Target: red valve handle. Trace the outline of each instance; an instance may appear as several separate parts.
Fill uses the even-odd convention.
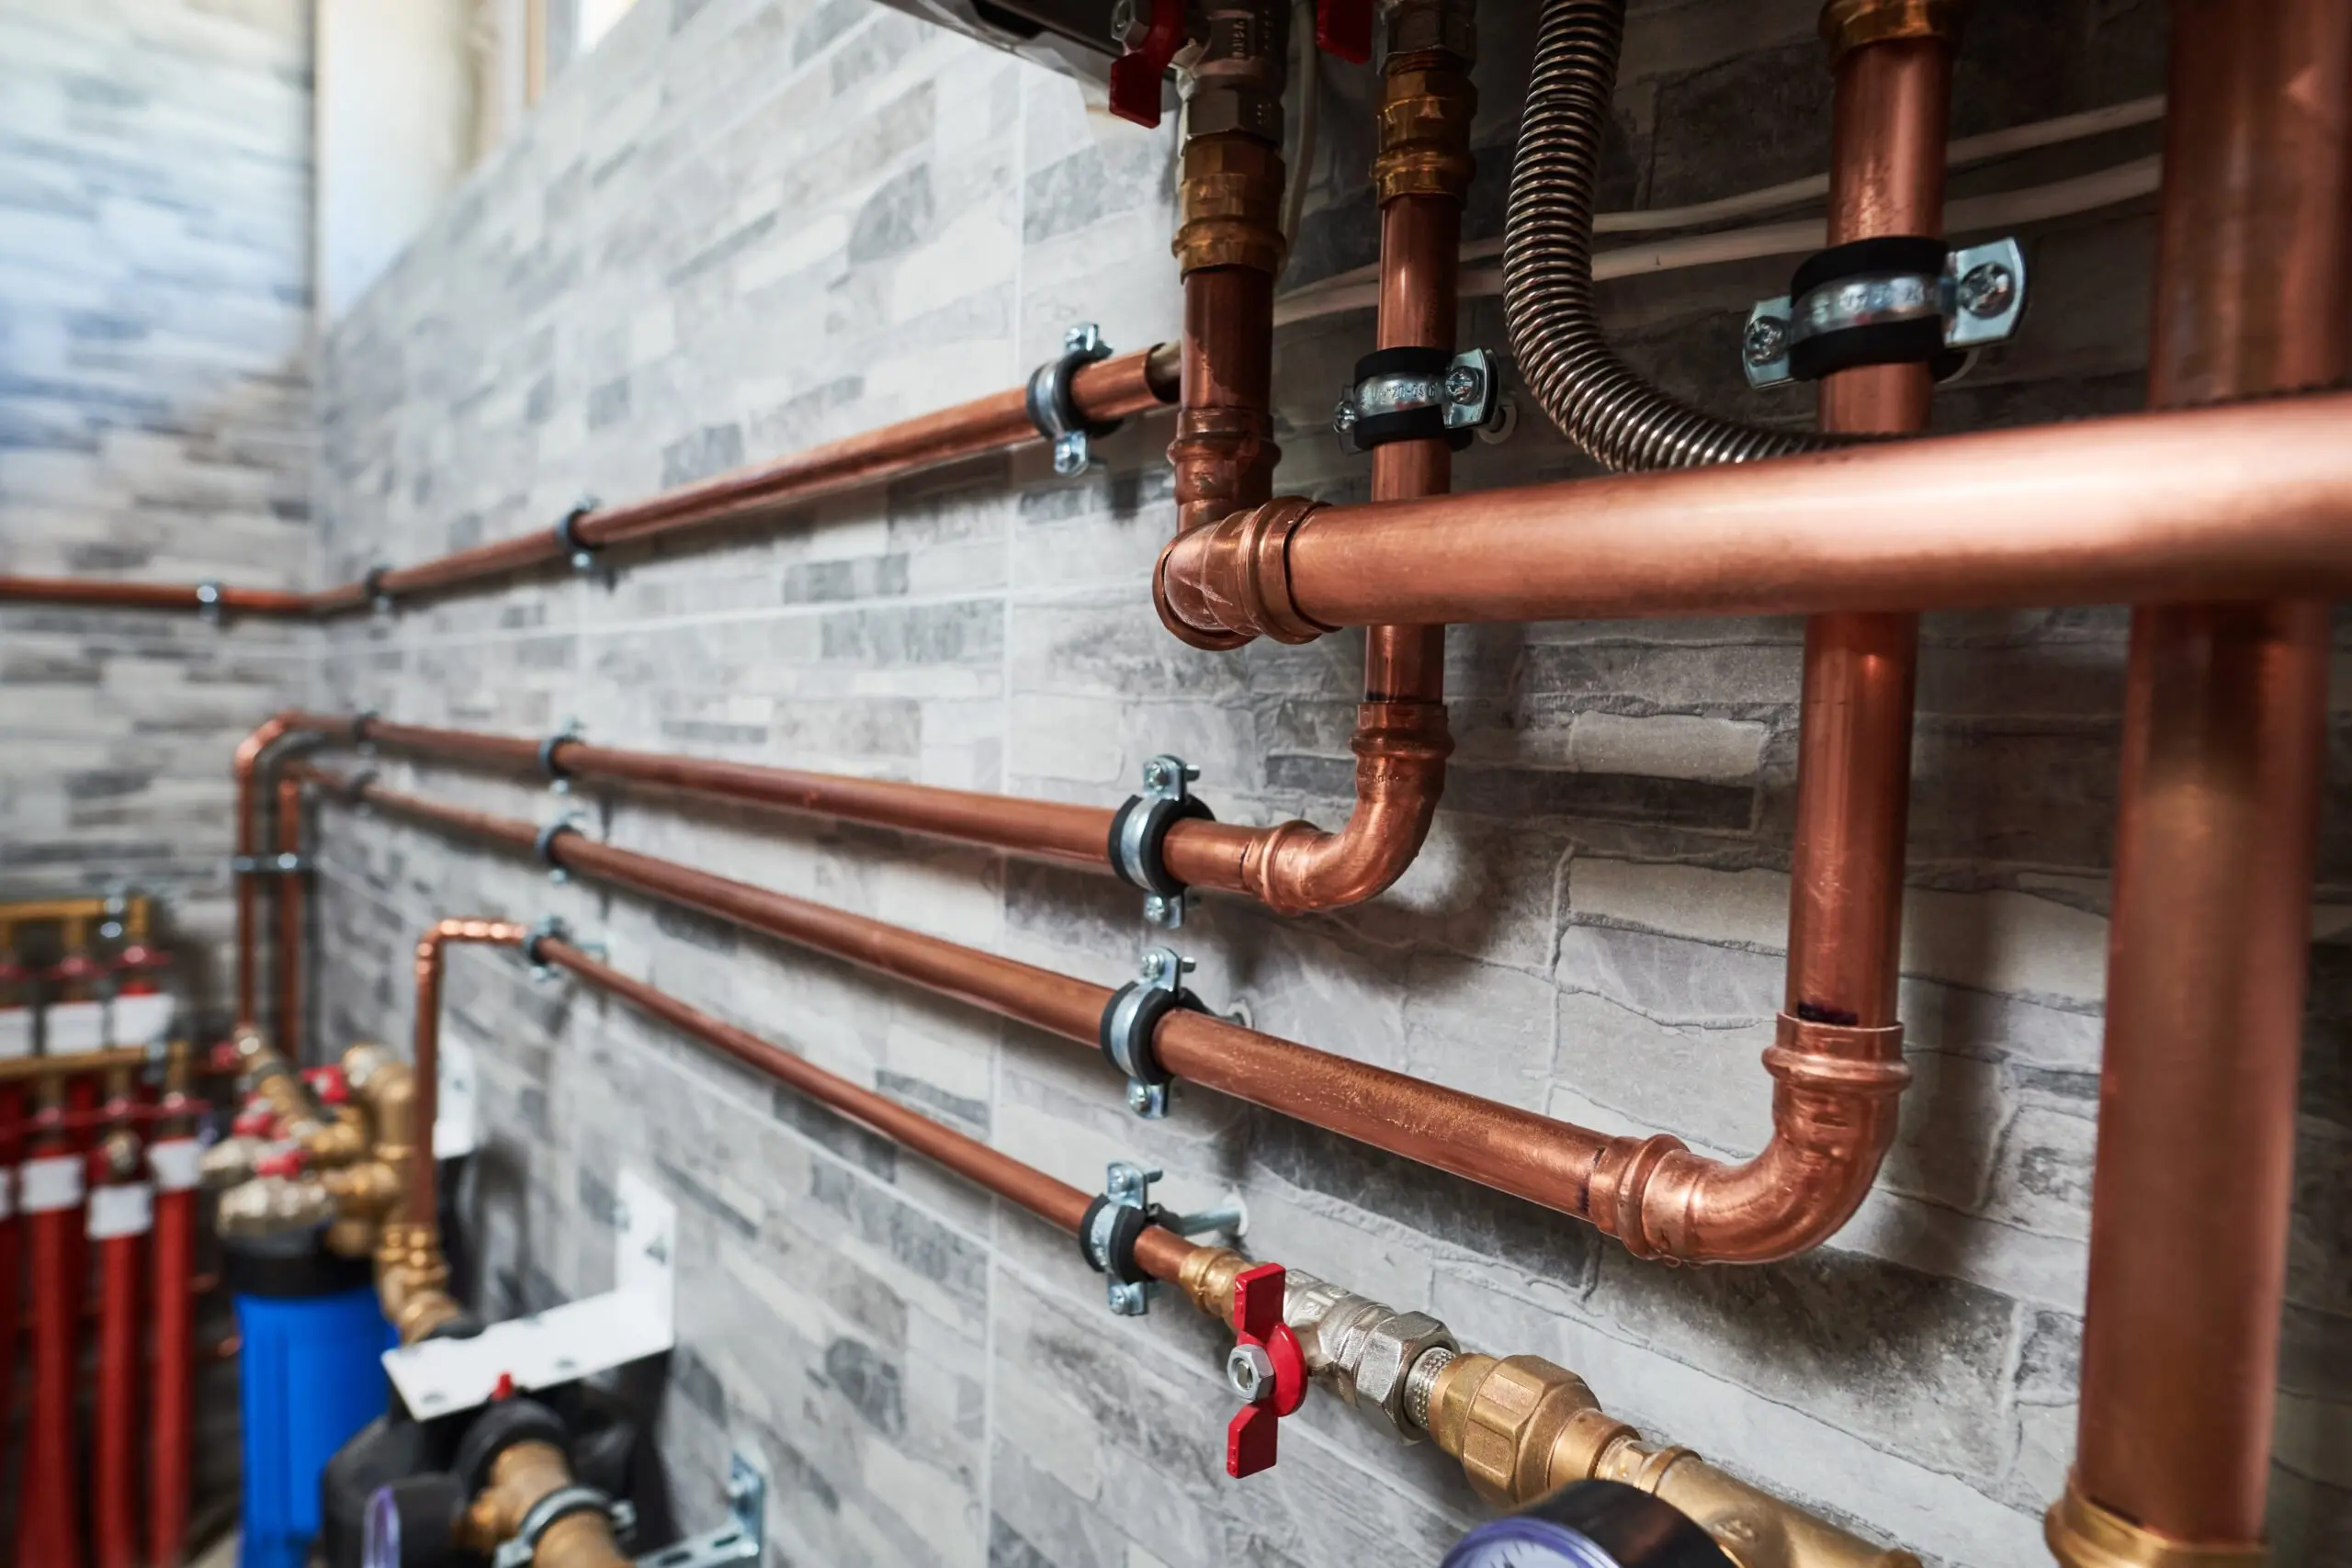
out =
[[[1149,4],[1151,21],[1143,41],[1129,49],[1113,62],[1109,84],[1109,107],[1116,116],[1147,128],[1156,128],[1161,120],[1162,82],[1169,64],[1182,40],[1186,0],[1134,0],[1136,5]]]
[[[1324,51],[1353,63],[1367,63],[1371,55],[1374,7],[1371,0],[1317,0],[1317,45]]]
[[[256,1176],[265,1177],[299,1178],[308,1164],[304,1151],[296,1146],[286,1146],[264,1155],[254,1162],[253,1169]]]
[[[1278,1421],[1298,1409],[1308,1387],[1304,1354],[1295,1336],[1283,1317],[1287,1270],[1281,1264],[1267,1263],[1244,1271],[1235,1279],[1233,1313],[1238,1346],[1261,1348],[1271,1365],[1271,1394],[1241,1409],[1229,1424],[1227,1463],[1227,1473],[1238,1480],[1270,1468],[1276,1462]]]
[[[337,1065],[304,1069],[302,1076],[322,1105],[332,1107],[343,1105],[349,1100],[349,1087],[343,1069]]]

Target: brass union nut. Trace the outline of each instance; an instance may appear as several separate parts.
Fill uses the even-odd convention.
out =
[[[1822,35],[1831,44],[1833,62],[1857,47],[1905,39],[1936,39],[1956,44],[1967,7],[1964,0],[1828,0],[1819,19]]]
[[[1228,132],[1192,137],[1182,148],[1179,197],[1180,227],[1172,246],[1183,275],[1208,266],[1244,266],[1270,274],[1279,273],[1285,249],[1280,227],[1280,207],[1285,176],[1280,152],[1247,133]]]
[[[1380,150],[1374,161],[1373,177],[1377,204],[1406,195],[1432,195],[1462,199],[1476,173],[1469,138],[1477,98],[1466,72],[1449,64],[1432,64],[1400,70],[1393,63],[1385,79],[1380,110]]]
[[[1506,1507],[1534,1499],[1564,1481],[1585,1478],[1607,1440],[1633,1430],[1603,1414],[1589,1388],[1575,1373],[1538,1357],[1518,1356],[1500,1360],[1482,1355],[1459,1356],[1440,1373],[1430,1402],[1432,1435],[1442,1450],[1457,1457],[1474,1488],[1490,1503]]]

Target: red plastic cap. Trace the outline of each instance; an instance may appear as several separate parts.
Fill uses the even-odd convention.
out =
[[[304,1070],[303,1077],[319,1100],[327,1106],[340,1106],[349,1100],[349,1087],[342,1068],[336,1065]]]
[[[516,1393],[516,1385],[511,1371],[501,1371],[489,1396],[491,1402],[501,1402],[513,1398]]]
[[[306,1156],[300,1148],[289,1145],[275,1149],[254,1160],[254,1169],[256,1176],[287,1178],[291,1179],[301,1175],[307,1164]]]
[[[1317,0],[1317,44],[1324,51],[1353,63],[1366,63],[1371,56],[1374,13],[1373,0]]]

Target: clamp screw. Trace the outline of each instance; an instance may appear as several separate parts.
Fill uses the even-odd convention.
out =
[[[1990,319],[2002,315],[2011,307],[2017,292],[2017,277],[2008,267],[1997,262],[1984,262],[1974,267],[1962,276],[1958,285],[1959,304],[1970,314],[1982,319]]]
[[[1759,367],[1770,365],[1784,356],[1788,350],[1788,325],[1783,318],[1760,314],[1749,321],[1743,344],[1744,357],[1748,365]]]
[[[1332,418],[1334,431],[1344,434],[1352,429],[1358,421],[1358,412],[1351,399],[1342,399],[1336,406]]]
[[[1477,403],[1484,392],[1484,378],[1476,370],[1466,366],[1458,366],[1449,371],[1444,379],[1443,388],[1448,398],[1454,403],[1467,405]]]
[[[1126,1093],[1126,1102],[1130,1110],[1137,1115],[1149,1115],[1155,1107],[1154,1087],[1137,1080],[1129,1082]]]

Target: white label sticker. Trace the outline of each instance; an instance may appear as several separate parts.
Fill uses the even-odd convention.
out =
[[[34,1042],[34,1013],[30,1008],[0,1008],[0,1059],[10,1059],[27,1056],[32,1053]]]
[[[178,1138],[154,1142],[148,1148],[149,1165],[154,1186],[159,1191],[169,1192],[193,1190],[198,1185],[201,1145],[195,1138]]]
[[[469,1042],[445,1027],[440,1039],[437,1072],[437,1100],[433,1134],[433,1153],[437,1160],[455,1159],[472,1153],[477,1145],[478,1083],[477,1055]]]
[[[93,1241],[147,1234],[152,1228],[153,1188],[144,1182],[104,1185],[92,1190],[87,1209],[86,1233]]]
[[[99,1051],[105,1043],[105,1004],[97,1001],[51,1003],[44,1010],[44,1034],[47,1053],[52,1055],[79,1055]]]
[[[19,1168],[21,1210],[27,1213],[42,1213],[78,1207],[83,1199],[85,1168],[83,1156],[70,1155],[28,1159]]]
[[[117,996],[110,1004],[107,1035],[112,1045],[148,1047],[164,1038],[176,1005],[171,996],[160,993]]]
[[[13,1217],[15,1211],[15,1195],[16,1173],[13,1168],[0,1168],[0,1222]]]

